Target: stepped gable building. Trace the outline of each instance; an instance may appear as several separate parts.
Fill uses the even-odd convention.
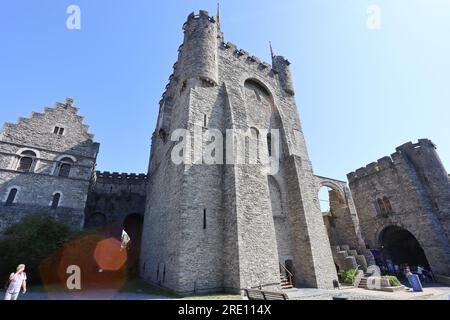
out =
[[[0,135],[0,194],[3,198],[3,204],[0,210],[0,230],[20,220],[24,214],[31,213],[48,215],[79,229],[84,225],[85,207],[86,201],[99,149],[99,144],[93,141],[93,136],[88,131],[88,127],[83,124],[83,118],[78,115],[78,109],[72,105],[73,101],[69,98],[65,104],[59,103],[53,108],[46,108],[43,113],[33,113],[30,118],[20,118],[17,124],[6,123]]]
[[[46,108],[42,114],[34,112],[30,118],[20,118],[17,124],[6,123],[0,135],[0,192],[2,203],[0,207],[0,233],[9,226],[18,222],[25,214],[37,214],[52,217],[76,229],[93,228],[104,230],[110,234],[119,237],[126,224],[134,225],[135,221],[142,220],[144,215],[147,179],[147,175],[108,173],[95,172],[96,161],[99,150],[99,144],[93,141],[93,135],[88,132],[88,128],[83,122],[83,117],[78,115],[78,109],[73,106],[73,100],[68,98],[65,103],[58,103],[52,108]]]

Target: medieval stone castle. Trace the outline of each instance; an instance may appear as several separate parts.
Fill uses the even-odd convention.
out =
[[[153,135],[148,174],[125,174],[95,171],[99,145],[93,139],[71,99],[12,124],[6,123],[0,135],[0,232],[27,214],[49,215],[76,228],[99,229],[119,238],[122,229],[132,236],[139,275],[145,280],[180,293],[230,291],[256,287],[279,291],[284,277],[289,277],[295,287],[332,288],[338,278],[336,269],[365,268],[387,257],[395,262],[428,266],[439,279],[450,277],[450,179],[437,154],[435,145],[429,139],[403,145],[393,154],[348,175],[349,183],[314,175],[301,127],[288,60],[275,54],[271,65],[224,41],[219,15],[212,17],[205,11],[190,15],[183,27],[185,38],[179,49],[179,57],[160,103],[158,123]],[[271,152],[272,140],[262,132],[278,129],[280,133],[279,168],[276,174],[268,175],[261,164],[174,164],[170,157],[175,144],[170,138],[173,131],[180,128],[192,133],[209,129],[249,131],[260,152]],[[325,216],[321,212],[318,193],[322,186],[330,187],[331,213]]]

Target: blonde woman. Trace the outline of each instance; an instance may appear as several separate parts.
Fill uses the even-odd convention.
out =
[[[10,277],[9,278],[9,284],[6,290],[5,296],[4,300],[17,300],[18,297],[20,292],[21,288],[24,295],[26,292],[26,283],[27,277],[25,271],[25,266],[24,264],[20,264],[17,268],[15,273],[11,273]]]

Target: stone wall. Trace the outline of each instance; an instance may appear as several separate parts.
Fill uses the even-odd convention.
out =
[[[90,188],[85,214],[85,229],[95,229],[106,230],[108,234],[120,238],[126,218],[132,215],[144,216],[148,178],[146,174],[134,174],[102,172],[96,172]]]

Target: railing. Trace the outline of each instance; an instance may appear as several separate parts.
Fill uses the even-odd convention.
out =
[[[280,262],[280,265],[281,269],[285,271],[287,275],[287,280],[288,278],[289,285],[293,285],[294,283],[294,277],[292,273],[282,264]]]

